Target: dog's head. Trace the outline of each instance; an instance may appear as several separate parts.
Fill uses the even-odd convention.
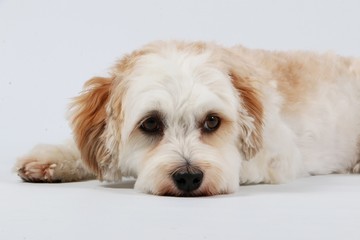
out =
[[[241,164],[242,160],[252,158],[261,147],[263,110],[259,94],[254,87],[254,77],[246,64],[235,58],[231,52],[214,44],[170,42],[158,42],[146,46],[142,49],[124,57],[113,69],[111,78],[93,78],[85,84],[84,92],[73,102],[71,120],[76,141],[85,163],[102,179],[113,181],[125,176],[134,176],[138,179],[134,187],[144,192],[160,195],[189,196],[210,195],[234,192],[238,187]]]

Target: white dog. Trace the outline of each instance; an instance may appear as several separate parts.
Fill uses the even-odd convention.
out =
[[[316,174],[360,172],[360,60],[329,54],[320,55],[308,52],[273,52],[247,49],[242,47],[225,48],[214,44],[196,42],[192,43],[171,41],[153,43],[125,57],[115,65],[109,78],[96,77],[87,82],[81,95],[77,97],[71,105],[70,118],[76,144],[71,142],[60,146],[41,145],[34,148],[29,154],[20,158],[16,166],[19,175],[23,180],[33,182],[65,182],[97,178],[101,180],[114,181],[121,180],[122,176],[136,176],[135,188],[143,192],[160,195],[189,196],[224,194],[236,191],[240,183],[282,183],[299,177]]]

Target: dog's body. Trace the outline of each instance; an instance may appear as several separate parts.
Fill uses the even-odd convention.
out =
[[[19,159],[17,166],[18,173],[24,180],[37,182],[72,181],[96,178],[112,181],[120,180],[122,176],[133,176],[138,178],[134,187],[144,192],[161,195],[190,196],[230,193],[236,191],[239,183],[281,183],[303,176],[318,174],[360,172],[360,60],[329,54],[320,55],[308,52],[273,52],[247,49],[242,47],[224,48],[214,44],[173,42],[151,43],[142,49],[124,57],[113,69],[110,78],[94,78],[88,81],[82,94],[74,100],[70,111],[75,141],[60,146],[40,145],[27,155]]]

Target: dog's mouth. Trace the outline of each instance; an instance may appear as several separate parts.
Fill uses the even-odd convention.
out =
[[[164,190],[164,191],[156,195],[164,196],[175,197],[207,197],[211,196],[218,195],[228,194],[228,192],[222,191],[212,191],[208,188],[204,187],[199,189],[199,190],[189,192],[177,190],[174,186],[173,188],[165,189]]]
[[[148,193],[160,196],[177,197],[205,197],[217,195],[221,195],[231,193],[227,191],[222,191],[215,188],[216,187],[207,186],[206,184],[202,183],[198,189],[190,191],[186,190],[182,190],[177,187],[175,183],[173,183],[166,186],[163,186],[162,188],[155,192],[148,192]]]
[[[167,192],[163,195],[161,196],[178,197],[201,197],[212,196],[212,194],[208,194],[201,192]]]

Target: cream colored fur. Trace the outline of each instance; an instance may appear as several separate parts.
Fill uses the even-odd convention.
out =
[[[124,175],[137,177],[135,188],[144,192],[161,195],[210,195],[235,192],[239,183],[282,183],[304,176],[321,174],[359,172],[360,148],[360,60],[331,53],[321,54],[300,51],[286,52],[275,52],[249,49],[239,46],[228,48],[209,43],[187,43],[172,41],[152,43],[125,57],[115,65],[109,78],[94,78],[87,83],[84,93],[75,99],[71,109],[71,121],[77,146],[71,142],[60,146],[40,145],[23,157],[19,158],[16,168],[22,180],[35,182],[74,181],[97,177],[102,180],[119,181]],[[177,189],[172,179],[172,173],[189,165],[200,170],[205,174],[199,189],[187,194]],[[148,115],[161,114],[163,129],[158,138],[152,138],[141,131],[141,125]],[[215,113],[222,120],[219,129],[206,135],[202,129],[205,117]]]

